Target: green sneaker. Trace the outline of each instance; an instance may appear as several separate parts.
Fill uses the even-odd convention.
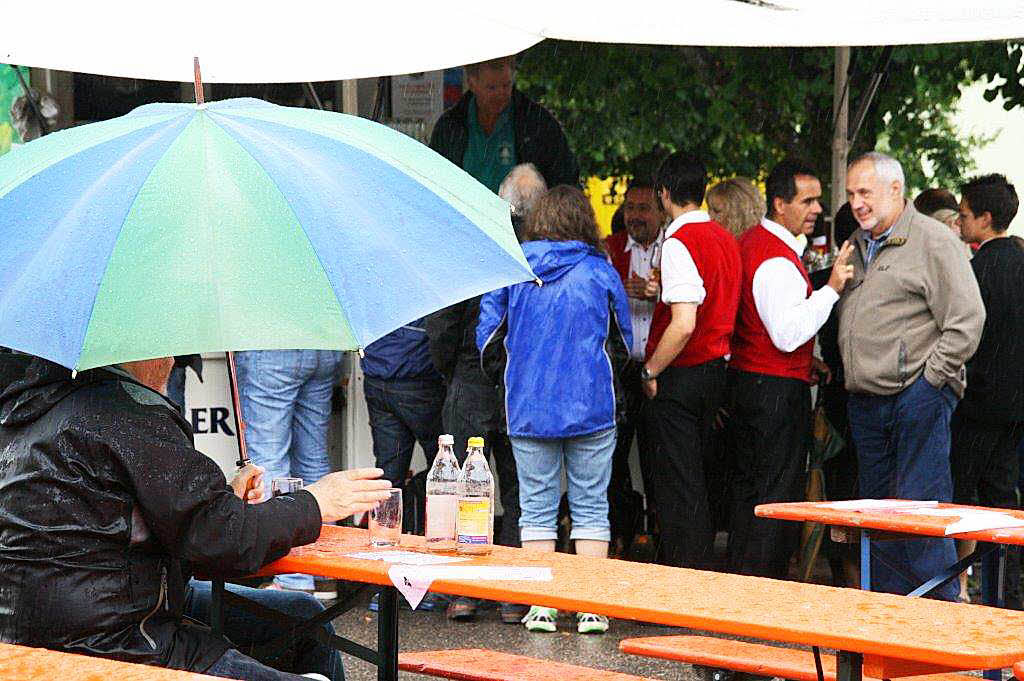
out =
[[[556,622],[558,613],[557,609],[538,606],[531,606],[528,612],[521,621],[524,623],[527,630],[533,632],[542,632],[551,633],[556,631]]]
[[[578,633],[582,634],[599,633],[603,634],[609,629],[609,621],[607,617],[602,615],[589,613],[577,613],[576,617],[578,622],[577,627]]]

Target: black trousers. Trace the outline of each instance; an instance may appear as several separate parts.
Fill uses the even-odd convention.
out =
[[[1020,508],[1016,490],[1019,474],[1019,461],[1017,450],[1024,432],[1024,423],[1018,422],[992,423],[979,421],[965,415],[961,409],[956,409],[951,422],[951,446],[950,465],[952,474],[954,503],[1013,509]],[[1021,609],[1020,546],[1007,546],[1006,606]]]
[[[443,424],[445,431],[453,435],[455,452],[461,464],[465,462],[467,442],[470,437],[481,436],[485,441],[485,455],[493,456],[492,475],[497,478],[503,513],[500,532],[493,538],[498,545],[520,547],[520,533],[519,522],[520,512],[518,476],[510,442],[506,432],[495,387],[456,378],[450,383],[442,411]]]
[[[668,367],[657,378],[657,394],[650,407],[657,443],[657,469],[653,477],[657,514],[661,532],[661,563],[674,566],[708,569],[713,565],[713,548],[714,532],[710,516],[704,459],[712,443],[712,429],[715,416],[721,407],[725,396],[726,368],[724,360],[719,359],[692,367]]]
[[[618,423],[616,445],[613,456],[612,469],[608,493],[610,526],[613,538],[621,537],[627,541],[632,539],[633,531],[638,529],[639,514],[643,512],[643,508],[633,508],[635,495],[633,490],[629,466],[629,458],[634,438],[636,438],[647,509],[654,510],[653,489],[654,485],[652,477],[655,459],[655,441],[650,410],[650,402],[645,396],[640,376],[641,362],[630,362],[620,377],[625,405],[624,418]]]
[[[731,419],[730,425],[735,461],[729,544],[729,568],[735,573],[781,578],[787,577],[789,559],[798,546],[801,528],[799,523],[754,517],[754,508],[757,504],[804,500],[806,479],[806,459],[810,435],[810,389],[807,383],[797,379],[730,370],[728,383]]]

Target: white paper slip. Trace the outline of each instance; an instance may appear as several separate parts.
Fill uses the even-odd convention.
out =
[[[403,595],[413,609],[417,607],[434,580],[480,580],[549,581],[553,578],[551,568],[547,567],[477,566],[448,566],[444,565],[424,566],[399,565],[389,567],[389,577],[394,585]]]
[[[1019,527],[1024,527],[1024,519],[1018,518],[1009,514],[993,510],[962,508],[938,508],[921,511],[927,516],[954,517],[959,519],[946,526],[944,533],[948,535],[989,530]]]
[[[939,501],[920,500],[872,499],[860,499],[832,502],[821,504],[822,507],[839,510],[862,511],[884,511],[893,510],[912,511],[919,508],[932,508],[938,505]]]
[[[379,560],[391,563],[422,566],[427,565],[436,565],[470,560],[468,558],[436,555],[407,551],[369,551],[346,554],[346,557],[368,560]]]

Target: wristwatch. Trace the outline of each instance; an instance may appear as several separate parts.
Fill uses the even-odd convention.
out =
[[[640,376],[641,380],[646,382],[655,380],[656,376],[651,373],[648,367],[645,364],[640,371]]]

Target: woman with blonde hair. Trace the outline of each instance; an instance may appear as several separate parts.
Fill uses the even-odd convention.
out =
[[[709,189],[706,200],[710,217],[723,226],[737,238],[749,228],[759,223],[766,211],[764,197],[750,179],[743,177],[736,177],[719,182]]]

